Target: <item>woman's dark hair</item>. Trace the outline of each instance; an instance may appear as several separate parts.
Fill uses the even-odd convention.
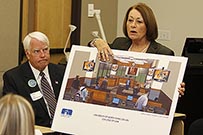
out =
[[[145,4],[143,3],[139,3],[133,6],[128,9],[123,22],[123,32],[126,37],[129,37],[127,31],[127,26],[126,26],[128,18],[129,12],[133,9],[137,9],[135,10],[139,11],[142,16],[144,20],[144,22],[146,26],[147,31],[146,34],[147,40],[152,41],[154,41],[158,36],[158,28],[156,20],[154,15],[152,9]]]

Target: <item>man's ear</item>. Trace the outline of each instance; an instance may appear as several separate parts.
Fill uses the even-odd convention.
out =
[[[29,54],[30,56],[30,52],[27,50],[25,50],[25,53],[28,60],[30,59]]]

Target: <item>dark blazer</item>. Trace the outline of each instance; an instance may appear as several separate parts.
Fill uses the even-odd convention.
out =
[[[151,41],[149,48],[148,47],[147,53],[159,54],[168,55],[173,55],[174,57],[174,52],[170,49],[165,46],[164,46],[159,43],[155,41]],[[109,44],[109,46],[113,49],[124,50],[128,50],[131,45],[132,41],[131,43],[131,39],[124,37],[119,37],[115,39],[112,44]]]
[[[31,104],[33,108],[35,115],[35,124],[38,125],[50,127],[52,125],[50,124],[52,120],[50,118],[44,101],[43,98],[41,98],[35,101],[33,101],[30,95],[31,93],[35,92],[40,91],[38,84],[32,86],[28,85],[28,81],[33,79],[34,80],[37,82],[32,71],[30,66],[28,62],[25,62],[25,63],[18,66],[12,69],[11,69],[4,73],[3,78],[4,83],[3,90],[3,95],[7,94],[8,93],[13,93],[18,94],[26,98]],[[50,78],[51,79],[52,87],[53,87],[56,98],[57,100],[58,98],[63,79],[65,68],[65,66],[52,64],[50,63],[48,66]]]

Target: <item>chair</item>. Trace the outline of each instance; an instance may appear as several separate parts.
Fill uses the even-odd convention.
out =
[[[203,135],[203,119],[198,119],[194,121],[190,126],[188,131],[188,135]]]
[[[184,135],[184,121],[186,117],[186,115],[181,113],[175,113],[174,116],[174,118],[171,130],[170,135]]]

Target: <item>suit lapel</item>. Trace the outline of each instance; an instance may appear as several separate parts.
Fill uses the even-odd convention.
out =
[[[22,68],[24,77],[25,84],[27,84],[28,88],[29,89],[27,89],[29,93],[32,93],[40,90],[36,80],[32,71],[30,67],[28,62],[26,62],[23,66]],[[33,81],[31,80],[35,81],[36,84],[31,84],[30,81]]]
[[[38,84],[35,78],[30,66],[28,62],[24,63],[26,64],[23,64],[22,70],[23,69],[24,80],[27,85],[28,85],[28,89],[27,90],[29,94],[31,94],[35,92],[40,91],[39,85]],[[45,103],[42,97],[41,99],[37,100],[47,113],[48,113],[48,111]],[[32,84],[30,84],[30,81],[35,81],[36,85]]]
[[[52,64],[50,64],[48,65],[49,71],[49,73],[52,85],[56,98],[57,99],[58,99],[60,88],[60,81],[58,75],[56,73],[60,71],[55,71],[55,69]]]
[[[148,47],[147,53],[156,53],[158,48],[158,47],[156,43],[152,41],[150,44],[149,49]]]

